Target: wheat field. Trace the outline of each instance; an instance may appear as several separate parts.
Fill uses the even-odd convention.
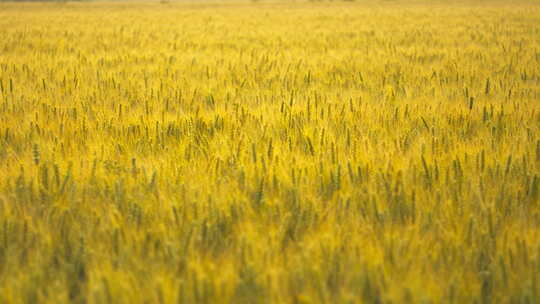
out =
[[[0,3],[0,303],[540,303],[540,3],[533,1],[404,1],[367,0],[346,2],[126,2]]]

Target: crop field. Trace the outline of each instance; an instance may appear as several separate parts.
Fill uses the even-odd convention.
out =
[[[122,2],[0,3],[0,303],[509,303],[540,303],[540,2],[528,1],[480,1],[368,0],[345,2],[260,2]]]

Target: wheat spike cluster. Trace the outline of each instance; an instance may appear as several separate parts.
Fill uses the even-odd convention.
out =
[[[463,0],[261,1],[243,2],[235,1],[0,3],[0,303],[540,303],[540,2]]]

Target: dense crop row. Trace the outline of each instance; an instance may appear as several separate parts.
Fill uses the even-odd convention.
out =
[[[212,302],[249,303],[387,303],[391,302],[430,303],[532,303],[540,301],[540,33],[540,9],[536,4],[491,5],[400,2],[323,3],[232,3],[0,4],[0,303],[208,303]]]

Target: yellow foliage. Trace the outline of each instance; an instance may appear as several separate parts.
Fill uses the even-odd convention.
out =
[[[0,303],[540,303],[540,208],[539,204],[540,164],[540,7],[535,2],[517,2],[384,1],[364,0],[348,2],[119,2],[0,4]]]

